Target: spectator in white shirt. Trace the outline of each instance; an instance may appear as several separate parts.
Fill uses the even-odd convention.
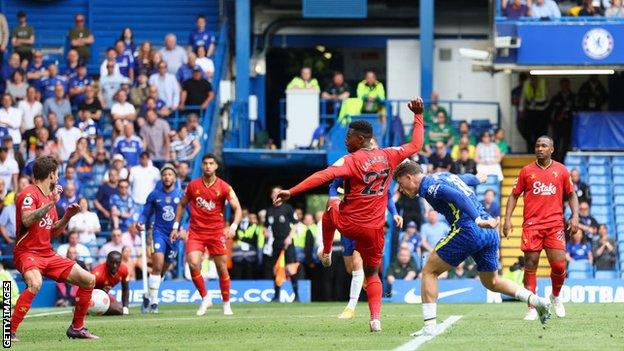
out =
[[[475,161],[477,164],[477,172],[489,175],[493,175],[497,176],[499,181],[502,182],[504,178],[500,162],[501,163],[503,156],[500,152],[500,150],[496,144],[492,142],[490,132],[486,131],[481,134],[481,141],[477,146],[475,152]]]
[[[72,247],[76,249],[79,259],[83,261],[87,266],[90,270],[93,260],[89,248],[83,244],[79,242],[79,237],[78,233],[74,230],[70,230],[68,237],[68,243],[59,246],[56,251],[60,256],[65,257],[69,248]]]
[[[106,52],[106,56],[100,67],[100,76],[104,76],[107,75],[108,71],[107,67],[108,63],[108,62],[112,62],[114,65],[114,74],[120,74],[119,66],[116,62],[116,59],[117,53],[115,49],[111,47],[109,47]]]
[[[140,256],[141,242],[141,238],[137,229],[136,225],[130,225],[127,232],[122,233],[122,244],[127,247],[131,247],[131,256],[135,259],[136,263],[140,263],[140,259],[138,255]]]
[[[113,104],[115,96],[120,89],[122,85],[129,83],[129,79],[123,76],[114,70],[115,66],[114,62],[107,62],[107,74],[100,77],[99,85],[99,89],[98,96],[103,108],[110,108]]]
[[[117,251],[121,253],[123,249],[122,234],[121,229],[113,229],[111,232],[111,240],[103,245],[99,251],[98,254],[99,263],[105,262],[108,254],[113,251]]]
[[[37,92],[35,87],[30,86],[27,90],[26,98],[18,103],[18,109],[20,109],[22,113],[22,120],[21,131],[23,132],[27,130],[35,127],[34,122],[34,118],[38,115],[42,115],[43,106],[41,102],[37,100]]]
[[[561,13],[558,6],[556,2],[552,0],[534,0],[531,6],[531,16],[535,18],[561,18]]]
[[[206,48],[203,46],[199,46],[197,49],[197,57],[196,64],[200,66],[208,78],[209,81],[211,81],[214,74],[215,69],[213,60],[206,56]]]
[[[201,142],[204,130],[203,129],[199,122],[199,116],[195,113],[190,113],[187,118],[187,126],[189,134],[193,135],[195,138]]]
[[[69,159],[71,155],[76,149],[76,145],[78,141],[81,137],[82,133],[80,129],[74,126],[74,116],[70,114],[65,117],[64,126],[63,128],[59,128],[56,133],[56,137],[59,148],[59,156],[61,160],[65,162]]]
[[[0,178],[4,180],[6,187],[7,191],[11,191],[17,189],[17,185],[19,173],[19,169],[18,165],[16,161],[13,157],[9,157],[8,147],[2,145],[0,148]]]
[[[127,101],[127,93],[123,90],[119,90],[116,96],[117,100],[112,106],[111,110],[111,114],[114,120],[119,119],[127,120],[133,122],[136,118],[136,109],[132,104]]]
[[[15,144],[19,144],[21,141],[21,134],[20,129],[22,122],[22,114],[21,110],[13,107],[13,99],[10,95],[5,93],[2,97],[2,108],[0,108],[0,126],[6,127],[13,140]]]
[[[88,245],[96,244],[96,234],[100,232],[101,230],[99,219],[95,212],[89,211],[89,204],[87,198],[82,198],[78,201],[81,207],[81,211],[70,219],[68,226],[69,230],[75,231],[78,235],[80,243]]]
[[[158,90],[159,98],[165,102],[166,106],[174,110],[177,109],[180,101],[180,86],[174,74],[169,73],[167,70],[168,65],[164,61],[158,64],[158,72],[151,75],[148,84],[156,86]]]
[[[143,152],[140,156],[139,164],[131,168],[130,171],[129,179],[131,190],[131,196],[139,205],[144,205],[150,192],[154,190],[156,184],[160,179],[160,172],[152,163],[148,152]]]
[[[163,61],[167,63],[168,68],[168,72],[172,74],[176,74],[178,70],[181,66],[187,62],[187,54],[185,49],[177,45],[177,39],[175,35],[170,33],[166,35],[165,40],[165,46],[158,51],[162,57]]]

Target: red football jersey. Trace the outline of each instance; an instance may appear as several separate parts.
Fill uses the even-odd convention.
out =
[[[553,228],[560,228],[564,226],[563,218],[564,214],[563,203],[563,195],[569,195],[574,191],[574,187],[568,171],[564,165],[553,160],[549,167],[543,168],[534,162],[522,168],[515,185],[512,191],[515,196],[519,196],[524,192],[524,218],[523,227],[532,229]]]
[[[15,248],[15,253],[26,252],[46,252],[53,251],[51,243],[51,226],[59,219],[54,205],[50,209],[39,222],[33,224],[27,228],[23,227],[22,222],[22,215],[24,211],[31,211],[42,207],[48,203],[52,202],[49,196],[45,196],[41,190],[35,185],[29,185],[18,194],[15,204],[16,208],[16,238],[17,242]]]
[[[222,234],[225,226],[224,213],[225,201],[230,199],[231,186],[224,181],[217,177],[215,182],[210,186],[206,186],[203,181],[202,176],[191,181],[186,188],[185,195],[189,202],[190,210],[190,223],[189,230],[195,234],[204,235],[208,235],[217,232]]]
[[[106,267],[106,263],[103,263],[93,268],[92,272],[96,277],[95,288],[103,290],[107,292],[112,288],[122,281],[129,281],[129,274],[128,269],[126,265],[122,263],[119,268],[118,272],[113,276],[110,275]]]

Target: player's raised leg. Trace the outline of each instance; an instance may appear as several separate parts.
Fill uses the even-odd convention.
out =
[[[99,339],[98,337],[90,333],[84,326],[84,320],[87,313],[93,289],[95,285],[95,276],[82,268],[77,264],[75,263],[66,279],[68,282],[79,287],[77,293],[75,301],[74,315],[73,320],[66,333],[69,338],[94,339]]]
[[[21,292],[16,304],[11,319],[11,340],[17,342],[20,340],[16,337],[16,333],[21,323],[30,309],[34,298],[41,288],[42,282],[42,277],[41,272],[37,269],[32,269],[23,273],[23,278],[27,286],[28,287]]]
[[[196,313],[198,316],[202,316],[206,314],[206,310],[212,306],[212,300],[210,295],[206,288],[205,282],[203,277],[201,273],[201,265],[203,258],[203,252],[198,250],[188,251],[189,242],[187,242],[187,261],[189,265],[191,276],[192,281],[196,288],[202,298],[202,301]]]
[[[223,304],[223,311],[224,315],[233,315],[230,303],[230,294],[231,282],[229,274],[227,267],[227,255],[215,255],[213,257],[216,267],[219,278],[219,284],[221,292]]]
[[[563,318],[566,314],[564,306],[562,302],[559,298],[559,294],[564,283],[567,272],[566,269],[565,250],[547,248],[546,251],[551,268],[551,275],[550,273],[552,288],[552,292],[550,296],[550,301],[554,308],[555,314],[558,318]]]

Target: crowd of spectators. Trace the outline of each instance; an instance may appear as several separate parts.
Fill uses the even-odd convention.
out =
[[[624,17],[624,10],[621,0],[528,0],[501,0],[501,6],[502,14],[510,19],[515,19],[523,17],[530,17],[542,19],[550,19],[559,18],[563,16],[584,17],[602,16],[607,17]]]
[[[35,158],[44,155],[54,156],[62,165],[59,182],[65,189],[56,207],[61,216],[70,203],[79,203],[82,209],[70,222],[65,233],[53,243],[60,255],[74,258],[88,269],[104,259],[113,249],[122,253],[123,261],[141,273],[140,237],[134,226],[147,196],[160,178],[159,167],[166,162],[173,163],[177,170],[180,184],[184,186],[190,181],[191,163],[200,151],[203,132],[200,116],[214,98],[212,79],[215,67],[212,60],[216,47],[216,34],[207,29],[205,16],[197,16],[195,28],[190,31],[187,44],[181,47],[174,33],[166,35],[161,48],[152,42],[135,43],[132,28],[124,28],[105,53],[91,52],[97,39],[85,24],[85,16],[78,13],[67,35],[69,45],[64,62],[46,61],[46,56],[38,49],[36,31],[27,21],[27,15],[21,11],[17,14],[19,24],[9,32],[5,16],[0,13],[0,248],[5,266],[13,268],[11,256],[15,242],[15,195],[32,181],[32,165]],[[71,304],[72,287],[59,285],[59,305]],[[87,68],[87,63],[96,61],[103,57],[98,75],[92,76]]]

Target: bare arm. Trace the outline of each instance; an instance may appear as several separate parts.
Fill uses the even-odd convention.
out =
[[[503,234],[506,238],[513,230],[513,226],[511,222],[511,217],[516,206],[518,197],[520,197],[512,193],[511,193],[508,199],[506,207],[505,220],[503,228]]]
[[[63,232],[68,223],[72,217],[80,211],[80,204],[74,203],[67,207],[65,214],[61,219],[54,223],[51,228],[51,232],[53,236],[57,236]]]
[[[575,233],[578,229],[579,223],[579,203],[578,198],[575,191],[571,191],[569,195],[569,205],[571,209],[572,214],[569,222],[568,227],[571,233]],[[597,228],[593,228],[596,230],[593,234],[597,232]]]
[[[123,307],[128,307],[129,305],[129,285],[127,281],[126,280],[122,280],[121,282],[122,290],[122,303]]]
[[[29,228],[33,224],[39,222],[50,210],[54,206],[54,202],[50,202],[39,208],[35,210],[28,211],[24,211],[22,217],[22,223],[25,228]]]
[[[175,223],[178,223],[178,227],[181,220],[184,214],[187,205],[189,201],[186,195],[187,194],[183,195],[177,207],[176,214],[174,222]],[[179,237],[178,234],[179,230],[174,223],[174,230],[173,228],[171,234],[171,240],[175,240]]]
[[[234,212],[234,217],[231,226],[226,231],[227,236],[230,238],[234,237],[237,228],[241,220],[242,216],[242,209],[239,201],[233,189],[230,189],[228,201]]]

